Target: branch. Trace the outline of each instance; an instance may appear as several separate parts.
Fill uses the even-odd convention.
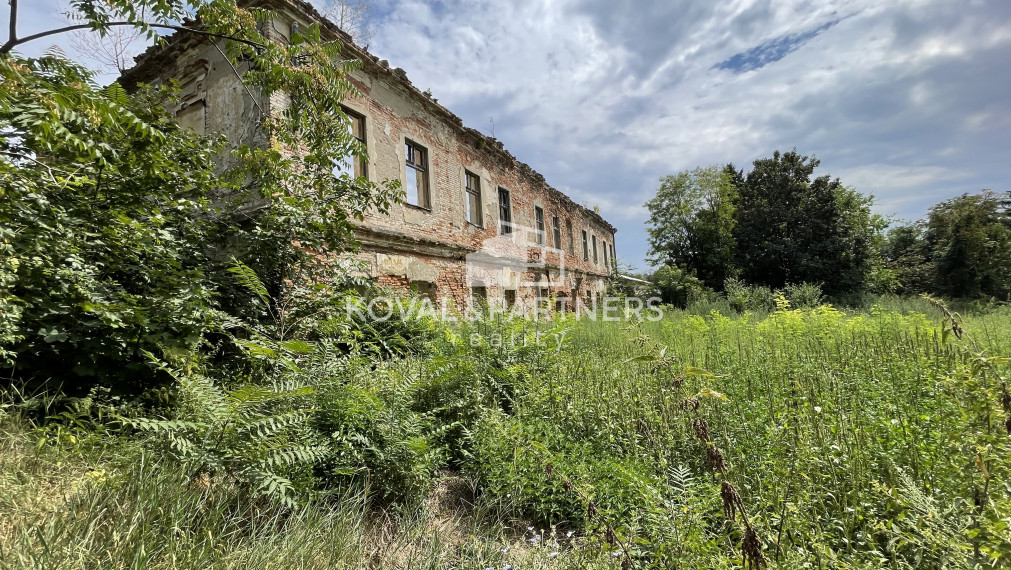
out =
[[[16,0],[12,0],[12,15],[11,24],[12,34],[9,40],[0,47],[0,55],[9,53],[16,46],[49,36],[84,29],[97,29],[92,24],[78,24],[45,31],[19,39],[13,32],[15,24],[16,8]],[[115,26],[145,26],[155,28],[161,28],[194,33],[200,35],[211,37],[227,39],[242,43],[258,49],[264,49],[266,45],[229,35],[205,31],[189,27],[164,24],[156,24],[144,22],[135,22],[121,21],[101,24],[99,28]]]
[[[10,0],[10,4],[11,8],[10,11],[9,34],[9,39],[8,43],[17,41],[17,26],[18,4],[18,0]]]
[[[43,168],[45,168],[48,174],[54,183],[57,182],[56,178],[53,174],[54,171],[64,174],[72,176],[75,174],[68,171],[50,166],[29,155],[12,151],[0,151],[1,154],[11,157],[11,158],[28,160]]]

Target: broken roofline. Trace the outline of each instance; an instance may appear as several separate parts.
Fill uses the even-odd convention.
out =
[[[462,119],[414,86],[402,68],[390,68],[389,63],[355,44],[349,35],[328,19],[309,3],[303,0],[237,0],[238,4],[250,7],[287,10],[294,14],[302,14],[319,24],[322,33],[342,42],[345,52],[363,63],[363,70],[385,76],[397,82],[411,97],[428,110],[442,118],[461,135],[459,140],[469,142],[475,151],[484,153],[504,167],[514,169],[563,203],[582,211],[590,218],[614,234],[617,230],[597,212],[574,201],[567,195],[548,184],[544,176],[506,150],[501,142],[463,124]],[[135,58],[136,65],[122,74],[121,81],[125,85],[134,85],[147,79],[162,66],[157,65],[159,59],[170,58],[180,51],[193,45],[193,34],[178,32],[173,34],[164,46],[154,45]],[[195,41],[203,41],[207,38],[201,37]]]

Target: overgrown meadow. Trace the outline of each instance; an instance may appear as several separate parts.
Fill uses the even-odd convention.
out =
[[[655,322],[504,318],[448,323],[413,314],[380,321],[347,314],[345,301],[388,295],[330,262],[355,251],[355,222],[404,198],[398,181],[334,176],[334,157],[367,159],[365,145],[352,136],[341,103],[357,93],[347,74],[360,66],[313,24],[281,44],[261,35],[272,14],[218,0],[82,0],[70,2],[68,18],[101,33],[125,23],[152,39],[156,28],[228,40],[224,53],[249,94],[285,96],[284,113],[250,116],[271,138],[238,145],[189,132],[174,122],[181,86],[99,86],[94,74],[56,50],[25,58],[15,48],[69,28],[17,37],[17,2],[10,2],[10,32],[0,54],[0,373],[0,568],[496,568],[976,568],[1004,566],[1011,549],[1011,397],[1003,380],[1011,373],[1011,308],[996,305],[953,313],[938,301],[885,298],[847,312],[822,304],[818,282],[838,286],[839,274],[867,278],[875,260],[856,231],[857,258],[794,232],[800,258],[832,273],[792,272],[762,248],[771,226],[761,214],[741,217],[744,234],[727,236],[729,210],[698,227],[750,248],[772,273],[744,281],[713,274],[709,291],[685,268],[667,266],[654,281],[670,302],[686,306]],[[1005,296],[1007,227],[1004,197],[988,194],[943,205],[924,230],[904,228],[888,249],[914,291]],[[839,213],[869,214],[867,202],[825,177],[813,181],[822,218],[765,201],[768,196],[814,196],[806,181],[815,164],[793,152],[756,164],[762,173],[785,167],[803,177],[759,176],[740,181],[761,212],[789,213],[783,227],[805,227],[812,237],[843,226]],[[765,192],[767,180],[789,180],[788,192]],[[732,248],[720,247],[714,260],[738,262]]]
[[[69,403],[42,393],[10,393],[3,408],[0,465],[0,562],[4,567],[67,568],[673,568],[680,567],[953,568],[1002,567],[1011,551],[1010,400],[1003,380],[1011,371],[1011,311],[1005,306],[955,315],[924,300],[883,299],[865,311],[842,311],[829,306],[793,310],[783,297],[769,314],[671,310],[658,322],[583,320],[499,320],[445,324],[418,319],[381,324],[331,322],[300,341],[247,340],[249,366],[219,377],[228,366],[156,359],[175,384],[142,400],[125,401],[99,390]]]

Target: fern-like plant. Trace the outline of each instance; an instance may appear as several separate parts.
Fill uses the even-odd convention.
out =
[[[185,464],[193,477],[225,475],[248,487],[255,494],[268,497],[290,506],[295,504],[295,488],[289,474],[300,468],[314,464],[324,455],[304,425],[312,411],[298,404],[313,392],[310,388],[284,384],[271,386],[247,385],[228,391],[198,371],[177,369],[149,354],[152,364],[176,380],[180,406],[175,419],[123,418],[124,423],[163,438],[172,453]]]

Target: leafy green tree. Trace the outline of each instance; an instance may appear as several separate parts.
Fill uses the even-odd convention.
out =
[[[193,348],[203,333],[222,321],[214,306],[214,288],[203,265],[207,262],[203,247],[213,233],[208,195],[223,183],[214,173],[212,159],[221,142],[182,131],[156,101],[165,93],[149,92],[131,97],[116,84],[99,90],[87,72],[54,54],[35,60],[0,59],[6,91],[0,102],[0,122],[10,134],[0,141],[0,223],[10,255],[6,263],[4,304],[16,308],[17,319],[7,321],[8,350],[22,372],[38,376],[93,376],[99,373],[143,379],[145,365],[138,362],[141,350]]]
[[[645,204],[650,212],[648,228],[651,259],[657,264],[674,266],[696,277],[708,287],[718,289],[734,271],[733,263],[736,250],[734,237],[736,188],[734,181],[735,172],[731,164],[722,169],[718,166],[702,167],[663,177],[656,196]]]
[[[826,176],[811,178],[819,162],[816,158],[799,155],[795,150],[785,153],[775,152],[771,158],[755,160],[753,169],[739,187],[734,234],[737,244],[737,264],[745,281],[779,289],[789,283],[820,283],[827,294],[856,291],[864,286],[874,258],[874,236],[883,227],[883,220],[870,213],[872,200]]]
[[[94,383],[81,377],[124,377],[135,385],[154,373],[143,354],[194,350],[224,328],[241,325],[220,310],[244,306],[241,290],[226,304],[219,294],[235,282],[225,270],[229,260],[219,252],[226,244],[266,279],[273,300],[286,283],[317,279],[319,262],[354,247],[350,225],[370,208],[386,209],[396,184],[375,185],[366,180],[333,175],[332,156],[364,155],[364,148],[351,136],[338,104],[355,90],[346,76],[358,63],[341,59],[339,42],[325,41],[313,25],[284,45],[269,42],[257,32],[268,12],[242,9],[230,0],[75,0],[70,4],[81,24],[18,37],[18,1],[10,1],[11,34],[0,50],[0,238],[4,256],[0,266],[0,355],[17,370],[7,377],[44,379],[57,376],[69,390]],[[252,61],[242,80],[265,97],[278,92],[289,101],[283,114],[261,118],[270,145],[238,147],[233,169],[223,174],[213,161],[223,142],[181,131],[163,107],[172,91],[143,89],[130,95],[116,84],[100,89],[89,72],[56,53],[29,60],[13,51],[26,42],[85,27],[101,33],[115,26],[132,26],[153,36],[156,29],[167,29],[226,42],[230,59]],[[259,203],[258,214],[250,221],[237,216],[230,200]],[[195,13],[195,24],[177,25]]]
[[[932,289],[938,294],[953,297],[975,297],[985,295],[1007,300],[1011,294],[1011,211],[1009,207],[1011,193],[998,193],[985,191],[975,195],[965,194],[933,206],[924,225],[922,240],[933,269]]]
[[[818,283],[829,295],[858,291],[868,287],[882,291],[894,289],[895,280],[878,253],[887,220],[870,212],[872,200],[826,176],[811,179],[819,160],[790,152],[775,152],[772,158],[756,160],[752,171],[746,175],[733,166],[698,168],[662,178],[656,197],[646,203],[650,212],[649,227],[650,254],[654,263],[673,266],[699,279],[710,289],[722,290],[729,279],[740,277],[749,283],[780,289],[787,284]]]
[[[934,267],[930,258],[930,253],[923,239],[924,228],[922,223],[906,223],[892,227],[887,231],[881,251],[883,259],[888,269],[893,272],[898,283],[897,292],[904,294],[934,293],[933,285]]]
[[[676,307],[685,308],[694,301],[701,298],[709,291],[701,281],[676,265],[664,265],[656,270],[650,277],[650,281],[654,284],[663,302]]]
[[[932,206],[926,219],[913,223],[899,225],[889,230],[882,251],[886,266],[895,273],[901,284],[900,293],[928,293],[957,298],[988,296],[1006,300],[1011,292],[1011,193],[985,191],[975,195],[965,194]]]

